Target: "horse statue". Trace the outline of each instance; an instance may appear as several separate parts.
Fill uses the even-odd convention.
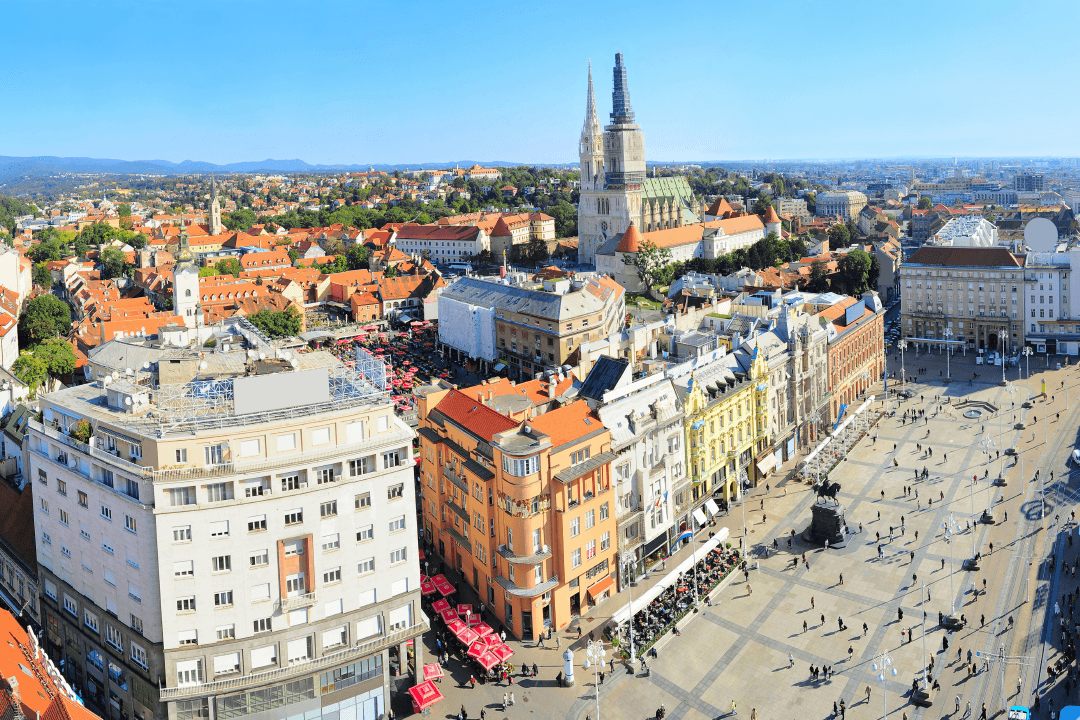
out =
[[[831,498],[838,506],[839,504],[837,497],[841,489],[840,483],[830,482],[826,480],[814,487],[818,500],[822,500],[825,498]]]

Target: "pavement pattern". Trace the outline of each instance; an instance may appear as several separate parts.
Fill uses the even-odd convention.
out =
[[[1078,368],[1031,367],[1031,379],[1017,383],[1018,369],[1007,369],[1011,390],[1001,385],[1001,367],[976,366],[972,357],[951,359],[952,383],[944,382],[945,356],[908,351],[903,362],[915,397],[900,404],[894,416],[884,416],[829,475],[840,486],[848,526],[859,533],[845,548],[824,550],[801,541],[815,498],[808,485],[792,478],[798,457],[774,473],[769,492],[759,486],[717,524],[730,528],[732,543],[741,542],[745,509],[746,541],[752,549],[777,544],[777,552],[761,560],[746,583],[739,574],[713,592],[711,604],[684,619],[681,635],[662,638],[647,676],[639,665],[604,666],[605,678],[584,667],[584,643],[628,599],[625,590],[584,616],[544,649],[511,640],[515,664],[537,665],[537,678],[516,678],[514,685],[469,685],[469,669],[454,657],[441,688],[445,696],[431,715],[455,719],[461,706],[475,719],[483,708],[490,718],[650,718],[662,704],[669,719],[730,718],[733,700],[744,718],[829,718],[842,698],[846,717],[977,718],[984,701],[990,718],[1001,714],[1002,704],[1031,704],[1034,690],[1043,694],[1040,717],[1049,717],[1049,699],[1059,709],[1065,702],[1062,678],[1048,683],[1045,669],[1060,653],[1060,628],[1053,620],[1054,598],[1067,616],[1063,595],[1078,586],[1071,568],[1080,548],[1069,544],[1064,525],[1075,505],[1080,476],[1067,461],[1077,442],[1077,412],[1070,411],[1064,382],[1073,399],[1080,397]],[[933,657],[933,678],[942,684],[928,709],[911,704],[912,685]],[[563,669],[562,652],[569,646],[575,652],[575,686],[555,688],[555,675]],[[1002,410],[965,419],[954,405],[964,400],[988,401]],[[947,632],[938,624],[938,613],[949,614],[953,602],[968,623],[961,631]],[[886,652],[896,673],[880,681],[870,666]],[[999,660],[966,662],[968,652],[998,655],[1004,647],[1004,681]],[[968,572],[960,564],[975,552],[981,553],[980,569]],[[1037,392],[1043,379],[1050,397],[1035,399],[1030,410],[1020,406]],[[959,530],[947,544],[941,527],[950,517]],[[996,523],[974,522],[990,504]],[[633,588],[638,594],[664,573],[654,573]],[[831,668],[829,676],[811,677],[810,666]],[[901,358],[889,356],[888,368],[900,375]],[[427,634],[427,657],[434,657],[434,633]],[[503,711],[503,694],[513,692],[515,704]],[[479,603],[462,582],[462,601]],[[901,415],[914,409],[926,413],[914,421]],[[670,561],[674,566],[692,551],[688,546]],[[990,486],[1001,471],[1008,485]],[[1045,559],[1056,545],[1057,563]],[[1070,573],[1062,570],[1061,556],[1070,562]],[[1031,481],[1038,469],[1042,483]],[[1013,447],[1021,457],[1005,455]],[[926,467],[928,479],[916,479]]]

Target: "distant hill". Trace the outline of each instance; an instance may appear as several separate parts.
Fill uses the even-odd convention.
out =
[[[126,160],[73,157],[42,156],[28,157],[0,156],[0,182],[22,177],[51,175],[59,173],[114,174],[158,174],[169,175],[194,173],[269,172],[279,173],[344,171],[361,172],[370,169],[388,171],[427,168],[443,168],[453,166],[469,167],[478,163],[485,166],[514,166],[527,163],[499,161],[462,161],[438,163],[415,163],[391,165],[383,164],[336,164],[332,165],[310,164],[300,159],[251,161],[223,164],[188,160],[178,163],[165,160]]]

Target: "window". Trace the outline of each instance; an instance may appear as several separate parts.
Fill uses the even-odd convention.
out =
[[[206,485],[207,493],[207,498],[208,502],[218,502],[233,499],[233,483],[227,482],[225,483],[214,483]]]
[[[113,548],[107,540],[103,540],[102,545],[102,549],[106,552],[111,555],[115,554]]]
[[[271,645],[260,648],[256,648],[251,651],[251,658],[252,668],[255,669],[277,664],[277,645]]]
[[[406,526],[406,521],[404,515],[401,516],[390,521],[389,526],[389,532],[393,533],[397,531],[404,530]]]
[[[44,485],[47,486],[48,482],[47,481],[47,474],[45,470],[38,468],[38,482]]]
[[[180,506],[184,505],[195,504],[196,500],[194,487],[182,487],[180,488],[172,488],[168,489],[171,506]]]
[[[253,620],[253,630],[254,634],[259,634],[271,631],[271,619],[270,617]]]
[[[215,607],[227,607],[233,605],[233,591],[229,590],[215,593],[214,596],[214,601]]]
[[[43,498],[40,501],[40,508],[45,514],[49,514],[49,506],[48,501]]]
[[[306,582],[304,572],[286,575],[286,591],[289,596],[306,593]]]
[[[270,587],[269,583],[265,583],[261,584],[255,585],[251,587],[251,598],[252,602],[257,602],[271,599],[270,598]]]
[[[609,549],[610,545],[610,532],[604,532],[601,537],[601,551],[605,551]]]
[[[210,534],[211,538],[229,537],[229,523],[226,519],[222,521],[214,521],[210,523]]]
[[[267,478],[261,478],[257,479],[244,481],[245,497],[255,497],[262,496],[270,492],[270,480]]]
[[[375,561],[373,557],[361,561],[358,565],[358,574],[362,575],[373,572],[375,568]]]
[[[321,518],[332,517],[337,515],[337,500],[332,500],[334,501],[325,502],[320,505],[320,514]]]
[[[312,654],[311,641],[311,637],[305,637],[295,640],[289,641],[287,645],[288,653],[288,660],[290,664],[308,661]]]
[[[356,535],[357,542],[364,542],[373,539],[373,525],[368,525],[365,527],[360,528]]]
[[[264,566],[268,565],[268,550],[259,550],[249,555],[249,566],[254,567]]]
[[[141,590],[134,583],[128,582],[128,594],[131,599],[141,603]],[[133,620],[139,620],[135,616],[131,616]],[[141,633],[141,620],[138,628]],[[135,625],[131,626],[135,628]]]
[[[296,450],[295,433],[289,433],[291,434],[279,435],[276,439],[276,447],[279,452]]]
[[[595,526],[595,510],[591,509],[586,512],[585,517],[585,528],[589,529]]]
[[[586,546],[586,559],[592,559],[596,554],[596,540],[590,540]]]
[[[371,498],[369,492],[364,492],[366,493],[357,494],[354,499],[355,510],[359,510],[365,509],[371,507]]]
[[[179,543],[190,542],[192,538],[191,531],[191,525],[175,527],[172,530],[174,543]]]
[[[285,526],[303,523],[303,510],[302,509],[295,509],[290,511],[285,514]]]
[[[405,450],[402,449],[398,450],[394,450],[382,453],[383,463],[383,468],[388,469],[402,465],[402,459],[405,454]]]
[[[240,653],[231,653],[229,654],[214,657],[214,671],[216,675],[236,673],[240,672]]]
[[[590,457],[590,448],[587,447],[583,449],[572,453],[570,457],[572,467],[573,466],[582,463]]]
[[[304,554],[304,541],[300,539],[298,540],[287,541],[283,543],[283,549],[285,558]]]
[[[538,564],[534,566],[534,580],[536,584],[541,584],[543,581],[543,568],[542,564]]]
[[[57,491],[59,495],[66,496],[67,494],[67,486],[65,481],[58,479],[57,482]]]
[[[381,617],[377,615],[361,621],[357,622],[357,640],[368,638],[382,633],[381,622]]]
[[[322,542],[321,547],[324,552],[328,551],[337,550],[340,546],[340,534],[336,533],[322,536]]]
[[[137,522],[135,518],[129,515],[125,515],[125,529],[133,534],[137,534]]]
[[[266,514],[249,517],[247,521],[247,529],[248,533],[265,531],[267,528]]]
[[[412,605],[406,605],[392,610],[388,614],[389,631],[392,632],[405,629],[411,625]]]
[[[570,533],[571,537],[575,537],[580,534],[580,518],[572,518],[570,528]]]
[[[231,572],[231,556],[227,555],[223,555],[221,556],[216,556],[212,558],[212,564],[213,572],[217,573],[222,572]]]
[[[349,468],[350,476],[354,477],[375,471],[375,466],[374,457],[363,457],[365,458],[354,459],[349,461]]]
[[[72,598],[66,594],[64,596],[64,608],[73,616],[77,617],[77,605],[73,598]]]
[[[77,491],[78,502],[79,506],[84,508],[88,508],[88,497],[86,493],[82,491]]]
[[[503,457],[503,468],[504,472],[517,477],[526,476],[535,473],[539,471],[539,456],[534,456],[530,458],[513,459],[505,455]]]
[[[175,462],[179,464],[180,463],[187,463],[187,448],[176,448],[175,451]]]
[[[65,525],[69,525],[69,517],[66,511],[62,509],[58,509],[58,517],[61,524]]]
[[[217,640],[220,641],[235,639],[235,624],[229,624],[231,625],[218,626],[215,630]]]
[[[99,630],[99,621],[97,616],[87,610],[84,610],[84,625],[97,633]]]
[[[323,572],[323,585],[327,584],[336,583],[341,581],[341,568],[339,567]]]
[[[134,630],[140,634],[142,634],[143,630],[143,624],[141,618],[140,618],[132,614],[129,617],[129,626]]]
[[[390,557],[390,561],[391,565],[402,562],[406,560],[406,549],[407,548],[403,547],[398,549],[391,552]]]
[[[388,500],[392,501],[403,497],[403,490],[404,486],[402,482],[397,484],[389,487],[388,490]]]
[[[193,566],[194,564],[192,560],[186,560],[174,562],[174,577],[179,578],[183,578],[192,577],[194,574]]]
[[[602,522],[608,519],[609,513],[608,503],[606,502],[600,506],[600,521]]]
[[[574,549],[571,554],[572,568],[578,568],[581,564],[581,549]]]
[[[131,643],[130,650],[130,656],[131,660],[144,669],[148,669],[146,650],[135,643]],[[140,622],[140,633],[141,631],[141,620]]]
[[[50,545],[52,544],[51,537],[48,533],[43,531],[42,534],[42,541]]]
[[[333,467],[323,468],[315,470],[316,474],[317,484],[326,484],[334,482],[336,478]]]
[[[182,630],[178,632],[178,645],[197,645],[197,630]]]
[[[282,489],[284,491],[288,491],[300,489],[306,486],[306,481],[302,480],[299,474],[293,474],[281,477]]]
[[[223,458],[222,448],[220,445],[204,446],[204,461],[206,465],[211,465],[222,464]]]
[[[323,428],[312,429],[312,442],[313,446],[324,445],[330,443],[330,427],[325,427]]]

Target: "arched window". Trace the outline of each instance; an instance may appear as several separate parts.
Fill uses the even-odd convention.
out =
[[[192,294],[191,289],[186,289],[185,292],[185,297],[191,297]]]

